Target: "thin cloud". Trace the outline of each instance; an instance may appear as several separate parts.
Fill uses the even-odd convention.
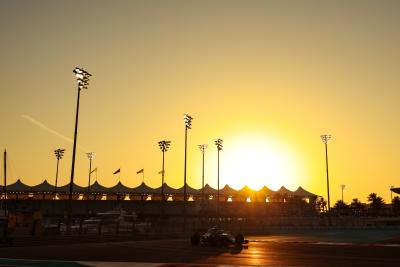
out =
[[[26,114],[22,114],[21,117],[24,119],[46,131],[64,140],[70,143],[73,143],[73,140],[70,138],[48,127],[39,121]],[[83,150],[88,150],[78,144],[77,143],[77,147]]]

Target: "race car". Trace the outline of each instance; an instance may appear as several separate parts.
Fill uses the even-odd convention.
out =
[[[195,246],[199,245],[202,246],[214,246],[218,247],[225,246],[240,246],[248,243],[248,240],[245,240],[243,234],[237,234],[235,237],[229,233],[216,227],[213,227],[204,232],[198,231],[194,233],[191,237],[191,244]]]

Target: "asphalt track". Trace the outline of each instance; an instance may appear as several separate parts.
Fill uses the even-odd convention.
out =
[[[291,239],[279,238],[267,238],[259,237],[249,237],[250,241],[247,247],[241,248],[222,248],[192,247],[188,240],[177,239],[171,240],[143,241],[55,245],[24,247],[6,247],[0,248],[0,258],[19,259],[78,261],[82,263],[54,262],[20,262],[0,259],[0,266],[87,266],[85,262],[99,262],[87,265],[92,266],[141,266],[136,263],[174,263],[166,266],[186,266],[183,264],[205,264],[210,266],[223,265],[303,266],[400,266],[400,246],[395,244],[391,245],[362,243],[349,243],[339,242],[335,243],[327,242],[317,242],[295,238]],[[132,265],[128,262],[137,262]]]

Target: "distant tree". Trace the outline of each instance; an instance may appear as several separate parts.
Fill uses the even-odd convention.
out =
[[[370,193],[367,198],[368,201],[371,209],[371,213],[374,215],[377,215],[381,213],[384,207],[385,203],[383,199],[375,193]]]
[[[354,214],[359,215],[364,211],[364,205],[360,202],[358,198],[354,198],[350,204],[350,208],[351,208]]]
[[[326,212],[327,208],[327,204],[326,200],[322,197],[318,197],[316,201],[316,207],[319,212]]]
[[[353,200],[352,198],[352,201],[350,205],[351,208],[362,208],[363,206],[361,202],[360,202],[358,198],[354,198]]]
[[[394,214],[396,215],[400,215],[400,200],[399,196],[395,196],[392,200],[392,209]]]
[[[375,193],[371,193],[367,196],[367,200],[371,203],[377,198],[377,194]]]
[[[340,210],[344,210],[349,208],[349,205],[347,204],[343,201],[341,200],[339,200],[335,203],[334,208]]]
[[[334,208],[334,210],[337,214],[342,215],[347,214],[349,209],[349,205],[342,201],[343,200],[338,200],[335,204],[333,208]]]

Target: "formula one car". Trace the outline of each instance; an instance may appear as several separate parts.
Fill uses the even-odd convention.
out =
[[[245,240],[243,234],[237,234],[235,237],[229,233],[223,230],[219,229],[215,227],[213,227],[204,232],[199,231],[194,233],[191,237],[191,244],[194,246],[200,245],[201,246],[213,246],[217,247],[228,246],[240,246],[248,243],[248,240]]]

